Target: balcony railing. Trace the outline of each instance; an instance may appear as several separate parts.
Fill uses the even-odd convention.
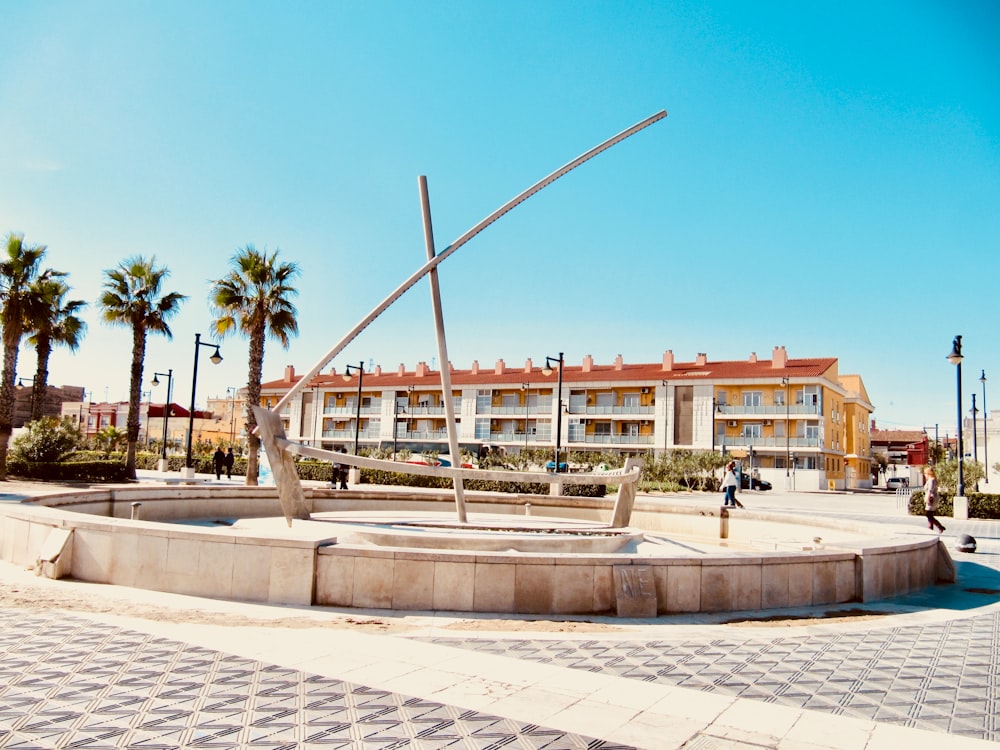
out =
[[[356,405],[350,405],[346,406],[326,406],[323,411],[324,416],[338,415],[351,416],[356,415],[358,411]],[[366,406],[362,406],[360,412],[363,415],[381,415],[381,403],[379,399]]]
[[[722,415],[741,415],[777,417],[783,417],[786,413],[786,405],[749,405],[737,404],[735,405],[718,405],[718,412]],[[821,413],[819,404],[790,404],[787,408],[787,415],[818,415]]]
[[[322,435],[323,439],[339,439],[353,441],[355,436],[355,430],[353,428],[344,430],[323,430]],[[376,440],[380,438],[380,430],[361,430],[358,434],[359,440]]]
[[[522,444],[552,443],[552,434],[541,430],[534,434],[525,435],[524,431],[509,431],[505,432],[491,432],[487,435],[484,433],[476,433],[476,440],[488,441],[492,443],[517,444]]]
[[[446,428],[437,430],[424,430],[400,432],[397,437],[398,440],[447,440],[448,436]]]
[[[786,437],[761,437],[728,436],[724,438],[716,437],[716,444],[728,447],[734,447],[775,448],[785,449],[786,445]],[[823,440],[818,437],[789,437],[787,441],[788,448],[821,448]]]
[[[590,406],[580,407],[570,404],[570,413],[600,416],[610,416],[625,415],[629,416],[644,415],[654,415],[654,406]]]
[[[497,415],[522,416],[526,414],[532,415],[539,414],[552,414],[552,398],[547,399],[539,399],[536,405],[528,405],[527,409],[524,405],[515,405],[511,406],[501,405],[493,405],[481,403],[477,403],[477,414],[486,415],[490,414]]]
[[[585,435],[570,434],[567,439],[568,443],[600,444],[607,445],[652,445],[654,442],[654,435],[599,435],[595,434]]]

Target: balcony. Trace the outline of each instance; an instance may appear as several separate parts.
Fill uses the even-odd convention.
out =
[[[354,416],[358,413],[357,406],[353,404],[349,404],[344,406],[328,406],[323,409],[323,416]],[[367,406],[362,406],[360,412],[363,415],[377,416],[381,415],[381,400],[377,399]]]
[[[782,405],[717,405],[719,415],[747,416],[780,417],[786,416],[786,406]],[[821,414],[820,404],[790,404],[787,408],[787,415],[805,415],[816,416]]]
[[[401,431],[397,436],[397,440],[447,440],[448,436],[447,429],[439,429],[435,430],[427,430]]]
[[[605,416],[650,416],[654,414],[654,406],[589,406],[579,407],[571,402],[569,413],[576,415]]]
[[[775,448],[784,450],[786,446],[790,448],[823,448],[822,439],[818,437],[789,437],[786,444],[786,437],[762,437],[728,436],[723,438],[716,436],[716,445],[723,445],[727,448],[733,447]]]
[[[322,439],[334,439],[345,440],[353,442],[355,435],[354,428],[342,430],[323,430],[322,435]],[[380,431],[375,429],[370,429],[366,430],[361,430],[358,435],[359,440],[378,440],[380,437]]]
[[[483,434],[477,434],[475,439],[490,443],[519,445],[530,444],[551,444],[553,439],[551,433],[539,430],[536,434],[528,434],[527,437],[523,431],[491,432],[486,436]]]
[[[603,445],[650,445],[654,444],[654,435],[600,435],[594,434],[581,436],[573,435],[569,436],[567,442],[570,443],[577,443]]]
[[[525,407],[524,405],[514,405],[510,406],[486,404],[482,402],[477,402],[477,414],[484,415],[496,415],[511,416],[538,415],[536,414],[549,415],[552,413],[552,398],[538,399],[537,404]]]

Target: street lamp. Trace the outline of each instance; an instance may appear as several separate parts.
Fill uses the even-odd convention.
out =
[[[546,362],[542,372],[544,376],[550,376],[553,371],[551,365],[553,362],[558,363],[558,378],[557,393],[555,454],[554,471],[559,474],[560,468],[559,454],[560,456],[562,406],[561,397],[563,378],[564,353],[560,352],[557,358],[546,356]]]
[[[235,437],[235,402],[238,391],[238,387],[227,387],[227,396],[230,396],[230,446],[233,445]]]
[[[985,370],[982,370],[980,379],[979,380],[982,385],[982,404],[984,431],[984,463],[985,467],[984,476],[984,483],[988,483],[989,468],[988,459],[988,438],[987,425],[988,413],[986,405],[986,390],[985,386],[986,382]]]
[[[354,448],[354,455],[358,455],[360,425],[361,407],[363,377],[364,373],[363,360],[358,366],[351,365],[347,365],[345,369],[344,380],[349,381],[351,377],[351,370],[358,371],[358,386],[356,410],[356,418]]]
[[[524,393],[525,409],[525,420],[524,433],[525,451],[528,447],[528,431],[529,415],[528,390],[530,386],[530,383],[522,383],[521,388]]]
[[[190,470],[193,468],[192,450],[193,428],[198,370],[199,351],[202,346],[214,348],[214,352],[210,357],[210,361],[214,364],[219,364],[223,359],[218,345],[200,341],[200,333],[196,333],[195,338],[192,387],[188,431],[186,445],[186,468]]]
[[[962,397],[961,365],[963,358],[961,351],[961,335],[955,335],[953,342],[953,348],[947,358],[950,363],[956,366],[957,382],[957,431],[958,474],[957,497],[964,497],[964,474],[963,470],[964,456],[962,425],[963,416],[961,403]]]
[[[786,418],[784,427],[786,435],[786,488],[789,483],[790,475],[790,429],[789,406],[789,396],[788,387],[791,380],[787,377],[781,377],[781,383],[785,389],[784,398],[786,409]]]
[[[975,462],[978,462],[978,452],[977,429],[977,418],[978,410],[976,406],[976,395],[974,392],[971,396],[972,405],[971,410],[973,425],[973,457]]]
[[[168,421],[171,409],[172,389],[172,369],[168,369],[167,373],[154,372],[154,376],[150,384],[155,387],[161,384],[157,377],[162,375],[167,378],[167,385],[166,400],[164,408],[162,444],[161,457],[164,463],[161,471],[166,471],[168,429]]]

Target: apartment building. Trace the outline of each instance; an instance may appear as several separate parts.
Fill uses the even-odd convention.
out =
[[[873,410],[860,375],[839,375],[837,358],[790,359],[784,347],[775,347],[769,360],[752,355],[740,361],[711,361],[703,352],[692,362],[679,362],[669,350],[655,363],[625,363],[620,355],[610,365],[597,364],[589,354],[578,363],[563,362],[561,385],[558,370],[539,367],[529,359],[521,366],[510,366],[500,359],[489,369],[474,361],[468,370],[451,368],[450,374],[460,445],[475,452],[483,445],[503,447],[506,451],[554,446],[558,418],[562,449],[569,451],[614,451],[631,456],[676,449],[721,450],[744,460],[744,464],[779,488],[826,489],[871,487],[869,419]],[[439,373],[421,362],[414,368],[342,373],[332,369],[311,379],[281,411],[288,438],[327,448],[379,447],[447,452],[446,414]],[[261,404],[271,407],[301,378],[290,365],[281,379],[262,384]]]

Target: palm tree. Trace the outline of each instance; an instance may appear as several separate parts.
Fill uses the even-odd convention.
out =
[[[27,341],[36,348],[37,362],[33,383],[31,411],[32,421],[42,418],[45,397],[47,389],[48,362],[53,346],[64,345],[71,351],[76,351],[86,331],[86,324],[76,314],[88,304],[81,300],[65,300],[70,288],[62,279],[42,276],[32,284],[32,297],[26,323],[31,334]]]
[[[7,452],[12,429],[16,371],[19,346],[25,329],[25,309],[32,294],[31,289],[32,282],[39,276],[39,268],[47,248],[43,245],[29,245],[25,243],[23,234],[10,232],[6,239],[6,251],[0,260],[0,295],[2,299],[0,306],[0,323],[3,329],[2,334],[4,352],[2,378],[0,382],[0,479],[5,479],[7,470]]]
[[[251,244],[236,252],[230,261],[231,270],[225,277],[212,282],[210,301],[214,313],[213,329],[220,339],[237,330],[249,338],[249,369],[246,405],[259,404],[265,340],[268,336],[277,339],[287,350],[290,336],[297,334],[296,310],[289,298],[297,294],[297,290],[289,284],[300,273],[295,263],[277,262],[278,249],[270,255],[257,251]],[[246,418],[249,448],[246,481],[246,485],[256,485],[258,481],[258,458],[260,443],[259,437],[255,434],[256,418],[248,407]]]
[[[155,267],[155,257],[133,256],[122,261],[116,268],[104,271],[103,291],[98,301],[102,320],[110,325],[120,325],[131,329],[133,341],[127,431],[126,469],[128,477],[135,478],[135,462],[140,423],[140,398],[147,332],[160,333],[171,339],[172,335],[167,321],[175,315],[186,296],[175,292],[161,293],[163,282],[171,274],[166,267]]]

